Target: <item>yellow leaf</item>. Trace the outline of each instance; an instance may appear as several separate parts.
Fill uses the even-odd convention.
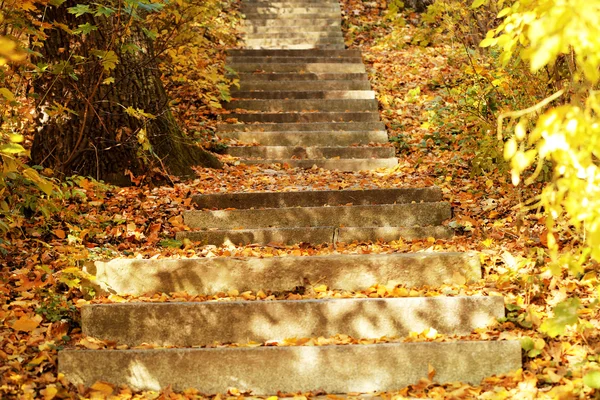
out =
[[[105,382],[97,381],[91,387],[92,390],[99,392],[107,396],[109,396],[113,393],[114,389],[111,385]]]
[[[42,316],[36,315],[31,318],[27,316],[23,316],[12,325],[12,329],[19,331],[30,332],[37,328],[42,320]]]
[[[58,389],[53,385],[49,385],[44,389],[39,392],[44,396],[44,400],[52,400],[57,394],[58,393]]]
[[[327,291],[327,285],[322,284],[324,285],[320,285],[313,287],[314,291],[318,293],[325,292]]]

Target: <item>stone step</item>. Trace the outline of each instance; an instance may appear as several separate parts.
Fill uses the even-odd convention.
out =
[[[210,345],[215,342],[236,343],[282,341],[288,338],[330,337],[340,333],[356,338],[373,339],[384,337],[405,337],[411,332],[421,332],[429,328],[436,329],[440,334],[453,335],[468,335],[475,329],[486,328],[504,316],[504,297],[468,296],[446,297],[430,297],[319,299],[303,300],[178,302],[159,303],[147,302],[84,305],[81,309],[81,321],[83,333],[89,336],[131,346],[147,343],[152,345],[185,347]]]
[[[98,381],[108,382],[117,386],[126,385],[135,390],[159,390],[170,387],[177,392],[193,388],[204,394],[226,393],[231,387],[257,395],[319,391],[330,393],[360,393],[398,390],[426,378],[431,370],[435,371],[434,381],[438,383],[462,382],[477,385],[488,376],[512,372],[521,368],[521,345],[519,341],[457,341],[453,342],[422,342],[361,345],[295,346],[285,347],[211,348],[136,350],[62,350],[58,357],[58,369],[72,384],[90,386]]]
[[[349,190],[313,190],[282,192],[269,192],[271,191],[200,194],[192,196],[192,200],[196,206],[202,209],[226,209],[233,208],[238,209],[261,208],[304,207],[336,206],[349,204],[356,205],[391,204],[430,202],[438,202],[442,200],[442,193],[439,187],[432,186],[423,188],[401,188],[379,189]]]
[[[319,99],[375,99],[375,92],[371,90],[345,90],[313,91],[302,91],[298,90],[294,91],[242,91],[234,90],[230,92],[234,99]]]
[[[327,73],[350,74],[361,74],[366,72],[364,64],[360,63],[301,63],[297,64],[293,63],[241,63],[227,65],[238,73],[248,72],[273,73],[291,73],[302,74],[309,73],[322,74]]]
[[[255,111],[268,113],[281,112],[311,112],[315,111],[326,112],[353,112],[378,111],[378,102],[374,99],[242,99],[240,100],[234,100],[224,104],[224,109],[229,110],[234,110]]]
[[[243,42],[246,47],[259,49],[264,48],[291,48],[289,49],[297,48],[301,49],[320,48],[343,48],[344,43],[342,38],[322,38],[318,39],[296,38],[289,38],[277,39],[244,39]]]
[[[330,39],[343,40],[342,31],[328,32],[304,32],[302,31],[298,32],[286,31],[288,32],[273,33],[275,32],[259,33],[246,33],[244,36],[244,41],[252,40],[265,39],[294,39],[313,40]]]
[[[297,21],[308,20],[310,21],[315,20],[332,20],[341,19],[340,11],[317,11],[315,10],[306,12],[301,9],[296,12],[284,13],[261,14],[263,13],[245,13],[246,20],[252,23],[259,21],[288,20]],[[306,21],[306,27],[311,25]]]
[[[332,132],[343,131],[348,131],[359,132],[363,131],[374,132],[385,132],[385,125],[381,122],[343,122],[303,123],[299,124],[295,123],[274,123],[252,124],[221,124],[217,125],[220,136],[224,132],[234,132],[238,131],[251,132],[276,132],[299,131],[322,132],[328,134]]]
[[[256,2],[246,2],[242,3],[241,8],[243,10],[251,9],[264,8],[269,10],[273,10],[298,8],[307,9],[305,8],[314,9],[335,9],[340,10],[340,6],[339,2],[332,1],[324,2],[287,2],[289,1],[281,2],[282,1],[277,2],[273,1],[268,3],[264,2],[260,3]]]
[[[228,49],[226,52],[228,56],[243,57],[356,57],[360,58],[361,54],[360,50],[354,49],[332,50],[320,50],[316,49],[302,50],[288,50],[284,49],[268,50],[244,49]]]
[[[386,131],[342,132],[314,132],[300,131],[296,132],[292,131],[288,132],[248,132],[223,131],[218,134],[223,138],[229,138],[237,140],[243,143],[259,143],[265,145],[309,146],[326,146],[333,142],[340,146],[348,146],[356,144],[384,143],[388,143],[388,137]]]
[[[342,63],[349,63],[351,64],[362,63],[362,59],[359,57],[293,57],[289,56],[285,57],[270,57],[230,56],[226,59],[227,64],[239,64],[246,63],[259,64],[272,63],[281,64],[285,63],[298,64],[323,63],[333,63],[337,64]]]
[[[252,123],[256,122],[265,123],[303,123],[326,122],[379,122],[379,113],[375,111],[371,112],[307,112],[285,113],[229,113],[226,118],[232,118],[244,123]]]
[[[439,239],[450,239],[453,235],[452,230],[444,226],[422,227],[345,227],[341,228],[324,226],[324,227],[280,228],[268,228],[198,231],[185,231],[177,232],[176,239],[181,240],[188,239],[193,242],[199,242],[203,245],[213,245],[217,246],[228,245],[247,245],[251,244],[266,245],[273,243],[282,243],[288,245],[301,243],[320,244],[330,244],[360,242],[375,242],[379,241],[386,242],[394,241],[400,238],[407,240],[424,239],[431,237]]]
[[[239,82],[240,86],[239,89],[232,87],[232,93],[236,93],[240,91],[252,91],[256,92],[263,91],[285,91],[289,92],[298,91],[361,91],[365,90],[369,91],[371,88],[370,82],[365,80],[353,81],[334,80],[328,81],[321,80],[319,81],[308,81],[256,81],[252,82],[244,81]]]
[[[335,81],[335,80],[344,82],[349,81],[364,81],[369,82],[367,73],[237,73],[235,74],[226,74],[226,76],[233,78],[237,77],[241,83],[257,82],[280,81]]]
[[[352,159],[387,158],[391,158],[395,156],[395,149],[392,147],[343,147],[339,146],[333,147],[315,147],[293,146],[229,146],[225,153],[235,157],[246,158],[279,159],[292,159],[296,160],[313,159],[318,159],[322,158],[329,159],[333,158]]]
[[[240,26],[241,31],[261,27],[270,27],[283,28],[287,26],[298,26],[311,29],[327,27],[336,27],[341,30],[341,18],[338,17],[333,19],[329,18],[309,19],[311,18],[285,19],[272,19],[250,20],[243,20]]]
[[[334,4],[331,3],[327,4],[294,5],[293,7],[288,6],[284,7],[280,7],[271,5],[242,5],[241,10],[243,14],[248,15],[256,16],[256,15],[272,17],[278,17],[284,15],[288,15],[292,14],[296,15],[313,14],[339,14],[341,10],[339,4]]]
[[[301,243],[320,244],[330,244],[360,242],[375,242],[379,241],[388,242],[402,238],[406,240],[425,239],[431,237],[439,239],[451,239],[454,231],[444,226],[434,226],[432,227],[324,227],[282,228],[268,228],[202,231],[187,231],[177,232],[176,239],[181,240],[188,239],[193,242],[199,242],[203,245],[213,245],[217,246],[228,245],[247,245],[252,244],[267,245],[272,243],[295,244]]]
[[[286,0],[282,1],[266,0],[244,0],[244,4],[252,5],[256,4],[259,5],[263,4],[274,5],[280,5],[285,6],[289,5],[306,4],[339,4],[339,0]]]
[[[249,165],[271,165],[275,164],[286,165],[292,168],[300,168],[305,169],[320,168],[345,172],[353,172],[377,170],[383,168],[392,168],[399,164],[397,158],[391,158],[377,159],[371,158],[369,159],[282,159],[240,159],[236,162]]]
[[[280,33],[293,31],[294,32],[341,32],[340,26],[332,25],[324,24],[326,25],[316,26],[313,25],[309,26],[291,26],[288,24],[283,24],[280,26],[253,26],[243,25],[239,27],[240,31],[246,34],[251,33]]]
[[[310,284],[324,284],[333,289],[354,291],[363,290],[377,284],[392,285],[402,284],[407,287],[438,286],[454,282],[457,276],[464,277],[468,283],[481,279],[481,268],[478,255],[474,253],[454,253],[420,252],[416,253],[371,254],[339,254],[320,256],[295,256],[260,258],[238,258],[230,257],[175,259],[117,259],[106,262],[99,261],[85,267],[85,271],[96,277],[96,281],[105,291],[122,295],[141,295],[151,293],[166,293],[183,292],[208,295],[231,290],[246,291],[283,291]]]
[[[422,203],[387,204],[346,206],[304,207],[228,210],[199,210],[185,211],[183,215],[185,224],[193,229],[209,229],[217,227],[221,229],[281,227],[310,227],[331,226],[354,227],[367,226],[371,227],[402,226],[410,227],[417,226],[432,226],[439,225],[444,221],[451,218],[451,211],[450,204],[446,202],[427,202]]]
[[[257,49],[341,49],[346,46],[343,44],[331,44],[311,43],[307,43],[303,40],[297,43],[290,43],[292,44],[278,42],[270,43],[246,43],[246,48]]]

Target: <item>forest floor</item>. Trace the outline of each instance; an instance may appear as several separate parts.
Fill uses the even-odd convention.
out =
[[[521,339],[525,350],[523,369],[511,375],[488,378],[479,386],[451,384],[441,385],[425,380],[394,393],[382,393],[382,397],[509,399],[583,399],[598,395],[582,384],[585,372],[598,367],[598,313],[580,312],[584,329],[568,329],[565,335],[552,339],[538,329],[547,319],[552,306],[574,295],[585,305],[595,302],[598,277],[592,270],[579,278],[552,275],[546,263],[544,217],[535,210],[522,214],[517,206],[535,194],[539,187],[520,188],[511,186],[509,174],[494,168],[474,174],[474,140],[468,126],[458,130],[445,120],[439,104],[450,110],[459,101],[439,82],[460,81],[467,59],[460,45],[440,40],[423,43],[428,34],[415,14],[406,14],[393,29],[381,17],[380,2],[343,1],[347,46],[361,48],[381,105],[381,115],[398,150],[399,164],[396,168],[372,172],[344,173],[318,169],[302,170],[279,166],[268,167],[228,165],[222,170],[198,169],[196,179],[165,186],[117,188],[82,177],[74,177],[61,184],[63,196],[43,204],[51,217],[39,214],[14,220],[9,236],[0,240],[0,253],[5,264],[0,273],[0,398],[76,398],[202,398],[197,392],[137,392],[100,383],[89,389],[71,386],[57,371],[57,351],[66,346],[94,349],[115,347],[115,343],[105,343],[82,335],[78,325],[78,308],[90,302],[165,301],[203,301],[219,298],[252,300],[276,297],[269,292],[221,293],[214,296],[191,296],[184,293],[160,294],[137,297],[106,296],[92,297],[86,275],[80,269],[87,262],[118,257],[242,257],[303,256],[337,253],[361,254],[426,251],[475,251],[480,253],[485,277],[475,284],[466,285],[463,279],[438,288],[373,287],[360,292],[340,292],[321,286],[310,288],[303,294],[278,294],[279,298],[387,297],[471,294],[500,295],[506,298],[507,321],[460,339]],[[190,196],[196,193],[271,191],[290,191],[298,188],[325,189],[421,187],[438,185],[455,211],[451,224],[458,234],[451,240],[423,240],[333,245],[203,246],[172,240],[176,232],[184,229],[181,212],[193,208]],[[307,345],[363,343],[368,341],[344,336],[306,340],[285,341],[277,345]],[[458,338],[434,334],[414,334],[405,341],[444,341]],[[248,397],[234,390],[222,397]],[[314,393],[293,394],[297,398],[310,398]],[[229,346],[257,346],[262,343],[243,343]]]

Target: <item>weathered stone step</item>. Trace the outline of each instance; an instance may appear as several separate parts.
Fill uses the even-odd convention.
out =
[[[239,28],[241,32],[246,34],[253,33],[279,33],[292,31],[303,32],[341,32],[340,26],[332,25],[325,24],[320,26],[291,26],[288,24],[280,26],[253,26],[243,25]]]
[[[84,305],[81,309],[82,333],[99,339],[134,346],[144,343],[162,346],[188,347],[209,345],[215,342],[234,343],[281,341],[287,338],[328,337],[343,334],[356,338],[404,337],[410,333],[432,328],[442,334],[453,335],[467,335],[476,329],[488,327],[498,319],[505,316],[503,297],[470,296],[440,297],[373,298],[260,301],[137,303],[97,304]]]
[[[375,92],[371,90],[347,90],[311,91],[238,91],[234,90],[230,92],[234,99],[318,99],[375,99]]]
[[[303,123],[326,122],[379,122],[379,113],[375,111],[371,112],[307,112],[285,113],[232,113],[228,114],[227,118],[233,118],[238,120],[239,122],[248,123],[258,122],[263,123]]]
[[[273,50],[241,49],[229,49],[225,51],[229,56],[242,57],[322,57],[361,57],[361,52],[356,49],[330,50],[321,50],[317,49],[301,50],[273,49]]]
[[[343,63],[362,63],[362,59],[359,57],[294,57],[290,56],[284,57],[254,57],[230,56],[226,58],[227,64],[232,64],[251,63],[255,64],[276,63],[290,63],[294,64],[321,63],[336,63],[334,64]]]
[[[149,293],[163,293],[186,292],[190,294],[212,294],[234,290],[241,292],[251,290],[256,292],[260,290],[283,291],[310,284],[326,284],[329,288],[354,291],[366,289],[376,284],[393,285],[401,284],[408,287],[435,286],[454,282],[457,276],[471,282],[481,279],[481,268],[478,255],[473,253],[454,253],[421,252],[417,253],[371,254],[362,255],[352,254],[340,254],[321,256],[295,256],[260,258],[236,258],[230,257],[175,259],[117,259],[106,262],[98,261],[84,269],[96,277],[96,281],[104,290],[123,295],[141,295]]]
[[[192,201],[201,209],[225,209],[232,208],[239,209],[262,208],[299,207],[317,207],[327,205],[345,205],[349,204],[358,205],[389,204],[396,204],[416,202],[438,202],[442,200],[442,193],[439,187],[432,186],[423,188],[399,188],[352,190],[312,190],[285,192],[246,192],[199,194],[192,196]]]
[[[362,90],[370,91],[371,87],[370,82],[365,80],[355,81],[348,81],[336,80],[326,81],[322,80],[318,81],[308,81],[257,81],[253,82],[243,81],[238,82],[240,83],[239,91],[232,87],[232,93],[236,93],[240,91],[286,91],[288,92],[299,91],[364,91]]]
[[[314,14],[318,14],[322,13],[327,14],[335,14],[339,15],[341,9],[339,5],[331,3],[327,4],[294,5],[293,7],[281,7],[269,5],[242,5],[241,12],[247,16],[254,16],[258,15],[263,16],[276,17],[293,14],[295,15]]]
[[[273,33],[275,32],[259,33],[246,33],[244,36],[244,41],[252,40],[265,39],[294,39],[313,40],[330,39],[343,40],[342,31],[328,32],[294,32],[286,31],[288,32]]]
[[[292,131],[288,132],[266,132],[223,131],[218,134],[223,138],[228,138],[235,139],[243,143],[259,143],[265,145],[309,146],[326,146],[333,142],[340,146],[347,146],[357,144],[384,143],[388,143],[388,134],[384,131],[344,132],[314,132],[300,131],[296,132]]]
[[[291,48],[289,49],[297,48],[301,49],[318,48],[343,48],[339,46],[344,46],[343,39],[341,38],[322,38],[318,39],[294,38],[285,38],[281,39],[245,39],[244,42],[245,46],[251,48]]]
[[[246,43],[246,47],[256,49],[340,49],[344,48],[345,44],[333,44],[311,43],[307,43],[303,40],[296,43],[283,43],[279,42],[273,43]]]
[[[238,210],[195,210],[183,212],[184,221],[186,225],[193,229],[209,229],[217,227],[221,229],[252,228],[283,227],[304,227],[341,226],[345,227],[376,226],[382,227],[391,226],[433,226],[438,225],[451,217],[451,209],[448,202],[429,202],[425,203],[414,203],[374,205],[339,206],[317,207],[299,207]]]
[[[315,168],[321,168],[331,170],[335,170],[343,172],[353,172],[375,170],[383,168],[392,168],[399,164],[397,158],[370,158],[368,159],[240,159],[238,162],[249,165],[271,165],[275,164],[286,165],[293,168],[301,168],[306,169]]]
[[[339,4],[339,0],[286,0],[282,1],[264,0],[245,0],[244,3],[247,4],[257,4],[259,5],[264,4],[283,5],[310,4]]]
[[[341,19],[341,15],[339,11],[325,11],[321,12],[315,11],[303,12],[300,9],[299,12],[293,12],[284,14],[280,13],[265,14],[259,13],[245,13],[246,20],[252,23],[263,20],[291,20],[295,21],[308,20],[330,20]],[[308,22],[305,26],[309,26]]]
[[[276,112],[301,112],[305,111],[309,112],[313,111],[334,112],[353,112],[378,111],[378,102],[374,99],[243,99],[241,100],[234,100],[224,104],[224,108],[228,110],[236,110],[255,111],[271,113]]]
[[[241,6],[241,10],[261,8],[265,8],[269,10],[276,9],[304,8],[315,9],[335,9],[339,10],[340,6],[339,2],[332,1],[324,2],[297,2],[283,1],[285,2],[277,1],[279,2],[274,1],[272,2],[243,2]]]
[[[442,239],[450,239],[453,234],[452,230],[444,226],[434,226],[432,227],[324,227],[282,228],[268,228],[202,231],[187,231],[177,232],[176,239],[181,240],[188,239],[194,242],[200,242],[204,245],[244,245],[253,244],[266,245],[272,243],[295,244],[299,243],[326,244],[378,241],[389,242],[402,238],[407,240],[424,239],[431,237]]]
[[[339,146],[333,147],[315,147],[293,146],[230,146],[225,153],[235,157],[248,158],[279,159],[292,159],[297,160],[326,158],[358,159],[381,158],[390,158],[395,156],[395,149],[392,147],[343,147]]]
[[[126,385],[135,390],[160,390],[170,386],[178,392],[193,387],[205,394],[224,393],[233,387],[259,395],[316,391],[331,393],[361,393],[398,390],[428,377],[430,369],[435,370],[434,381],[440,383],[463,382],[475,385],[488,376],[508,373],[521,368],[521,346],[519,341],[458,341],[454,342],[424,342],[363,345],[347,345],[235,348],[130,350],[66,350],[59,352],[58,360],[59,370],[72,384],[90,386],[98,381],[109,382],[117,386]]]
[[[279,28],[287,26],[310,26],[312,28],[331,26],[335,26],[341,28],[341,18],[334,18],[336,19],[326,18],[315,19],[307,18],[301,19],[272,19],[250,20],[244,20],[241,27],[242,29],[258,27],[279,27]],[[281,49],[272,49],[275,50],[283,50]],[[345,50],[344,48],[339,50]]]
[[[251,82],[280,81],[335,81],[364,81],[369,82],[367,73],[237,73],[233,75],[227,73],[226,76],[239,78],[241,83]]]
[[[366,131],[371,132],[385,132],[385,125],[381,122],[377,121],[375,122],[334,122],[296,123],[279,123],[245,124],[220,124],[217,126],[219,133],[237,131],[254,132],[278,132],[299,131],[322,132],[328,134],[332,132],[343,131],[362,132]]]
[[[248,72],[281,73],[297,73],[301,74],[310,73],[330,73],[353,74],[357,74],[366,73],[364,64],[360,63],[301,63],[297,64],[293,63],[268,63],[249,63],[229,64],[228,66],[239,73]]]

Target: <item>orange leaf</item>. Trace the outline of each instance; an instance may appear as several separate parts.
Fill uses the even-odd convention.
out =
[[[42,320],[42,316],[36,315],[31,318],[27,316],[23,316],[12,325],[12,329],[19,331],[30,332],[37,328]]]
[[[110,396],[113,393],[114,389],[111,385],[105,382],[97,381],[91,387],[92,390],[99,392],[106,396]]]
[[[60,229],[57,229],[52,232],[60,239],[64,239],[66,236],[66,234],[64,230]]]

